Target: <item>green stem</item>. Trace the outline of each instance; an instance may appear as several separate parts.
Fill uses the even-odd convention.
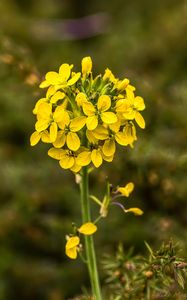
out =
[[[94,300],[102,300],[101,292],[100,288],[98,272],[97,267],[95,251],[94,246],[93,236],[85,236],[85,245],[87,261],[88,269],[91,283],[92,291],[94,298]],[[81,199],[82,217],[83,223],[90,222],[91,220],[90,203],[89,196],[88,175],[88,171],[87,167],[83,167],[81,175],[82,175],[81,180],[80,186],[81,192]]]

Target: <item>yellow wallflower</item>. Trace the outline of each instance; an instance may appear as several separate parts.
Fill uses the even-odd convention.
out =
[[[116,114],[110,111],[108,111],[111,106],[111,100],[109,96],[107,95],[101,95],[98,99],[98,101],[96,107],[90,102],[86,102],[82,104],[84,114],[87,116],[86,124],[88,129],[90,130],[94,130],[97,126],[99,121],[99,116],[103,122],[107,124],[111,124],[116,122],[117,120]]]
[[[128,197],[129,197],[129,196],[132,192],[134,189],[134,183],[130,182],[123,187],[118,187],[117,191],[121,193],[123,196]]]
[[[86,118],[83,116],[79,116],[81,117],[77,117],[71,120],[69,119],[65,124],[65,122],[60,126],[61,130],[58,132],[57,137],[54,143],[53,142],[54,147],[59,148],[63,147],[65,143],[69,149],[73,151],[77,151],[80,147],[81,141],[80,143],[80,139],[77,133],[76,132],[80,131],[84,126],[86,122]]]
[[[62,64],[59,69],[59,73],[52,71],[48,72],[45,77],[45,81],[44,81],[40,84],[40,88],[45,88],[50,86],[50,85],[54,86],[59,89],[60,88],[64,88],[70,86],[71,86],[77,82],[81,75],[81,72],[74,74],[72,78],[70,78],[71,72],[72,67],[73,69],[73,65],[66,64]]]
[[[65,246],[65,252],[68,257],[72,259],[76,259],[77,257],[77,252],[79,248],[78,247],[80,242],[80,238],[77,236],[72,236],[74,237],[70,237],[67,241],[66,245]]]
[[[128,120],[132,120],[135,119],[138,125],[143,129],[145,128],[145,122],[142,116],[139,112],[145,109],[145,106],[143,98],[138,96],[136,98],[133,91],[128,89],[126,92],[127,93],[126,98],[118,100],[116,103],[116,111],[117,113],[121,113],[124,118]]]

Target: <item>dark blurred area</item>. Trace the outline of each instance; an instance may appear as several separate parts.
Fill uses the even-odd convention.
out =
[[[119,241],[124,242],[124,248],[128,249],[133,246],[136,254],[145,251],[144,240],[153,246],[157,246],[163,241],[172,238],[181,247],[181,256],[186,257],[187,249],[187,133],[187,41],[186,37],[187,27],[187,1],[172,0],[152,1],[147,0],[135,1],[118,0],[114,1],[58,0],[0,0],[0,7],[0,150],[0,300],[10,300],[14,299],[25,300],[57,300],[68,299],[80,293],[82,288],[88,284],[88,278],[86,270],[80,261],[70,261],[64,256],[65,235],[70,232],[72,222],[81,223],[78,188],[73,175],[62,170],[56,162],[47,156],[47,146],[43,144],[31,149],[29,142],[30,135],[33,131],[35,122],[32,112],[35,102],[45,93],[37,87],[43,76],[48,70],[56,70],[61,63],[73,63],[78,71],[82,57],[90,55],[93,59],[95,75],[102,72],[108,67],[119,77],[128,77],[137,88],[137,94],[144,97],[147,109],[143,114],[147,125],[145,131],[138,130],[138,140],[133,149],[127,148],[119,152],[112,164],[106,164],[91,174],[90,183],[91,193],[101,198],[105,190],[105,179],[107,175],[112,184],[121,185],[133,180],[135,184],[135,193],[126,202],[128,207],[139,206],[146,212],[140,218],[125,214],[116,207],[112,207],[108,218],[100,223],[99,230],[96,236],[96,249],[101,260],[103,253],[114,254]],[[97,215],[98,209],[93,203],[93,214]],[[105,277],[101,268],[101,278]]]

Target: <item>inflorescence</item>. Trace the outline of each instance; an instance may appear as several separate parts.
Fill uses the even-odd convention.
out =
[[[131,85],[129,79],[120,80],[114,76],[110,70],[106,69],[104,75],[99,75],[93,78],[92,69],[92,61],[90,57],[85,57],[82,61],[82,72],[72,72],[73,66],[65,63],[61,65],[58,72],[49,71],[45,76],[45,80],[40,84],[40,88],[47,88],[46,96],[38,100],[33,111],[37,119],[35,126],[35,131],[30,138],[32,146],[36,145],[40,140],[45,143],[53,144],[49,150],[48,155],[53,158],[59,160],[60,166],[64,169],[69,169],[76,173],[80,171],[82,167],[92,164],[97,168],[105,161],[110,162],[113,160],[117,144],[125,147],[129,145],[133,148],[133,143],[137,140],[135,122],[143,129],[145,128],[145,122],[143,117],[140,112],[144,110],[145,106],[143,98],[139,96],[135,96],[135,87]]]

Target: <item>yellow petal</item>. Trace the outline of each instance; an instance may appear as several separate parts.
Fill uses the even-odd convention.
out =
[[[84,151],[82,152],[77,156],[76,161],[78,165],[82,166],[86,166],[90,164],[91,160],[91,155],[90,151]]]
[[[57,130],[57,124],[54,122],[52,122],[49,129],[50,139],[52,143],[56,140],[57,136],[57,132],[58,128]]]
[[[108,156],[104,155],[104,153],[102,154],[103,160],[104,160],[108,162],[112,162],[114,157],[114,155]]]
[[[51,84],[52,85],[56,85],[60,83],[61,82],[59,74],[56,72],[51,71],[47,73],[45,77],[47,82]]]
[[[135,99],[134,95],[134,92],[130,89],[126,89],[127,99],[128,99],[132,102],[134,102],[134,97]]]
[[[106,140],[102,148],[102,150],[105,156],[110,156],[114,155],[116,148],[115,141],[113,139],[110,139]]]
[[[39,132],[35,131],[36,132],[33,132],[30,138],[30,142],[31,146],[34,146],[40,141],[41,135]]]
[[[123,80],[118,82],[117,87],[118,91],[124,91],[128,85],[130,81],[126,78],[124,79]]]
[[[82,64],[81,62],[82,66],[82,74],[85,75],[90,73],[92,69],[92,60],[90,56],[88,57],[84,57],[82,60]]]
[[[50,119],[50,118],[52,111],[52,105],[46,102],[41,103],[38,107],[37,118],[40,119],[40,118],[45,119]]]
[[[90,222],[88,222],[84,224],[78,229],[79,232],[85,235],[91,235],[97,231],[97,227],[94,223]]]
[[[67,125],[69,125],[70,121],[70,118],[68,112],[64,109],[63,105],[59,106],[55,109],[55,111],[53,115],[53,120],[54,118],[55,122],[60,123],[62,123],[60,128],[62,128],[62,124],[64,124],[64,126]]]
[[[97,168],[101,165],[103,160],[102,157],[100,150],[96,149],[94,149],[91,154],[91,159],[95,167]]]
[[[73,132],[68,132],[66,139],[66,143],[69,149],[73,151],[77,151],[80,147],[80,140],[77,134]]]
[[[47,91],[46,94],[46,98],[48,99],[53,95],[55,94],[56,90],[54,86],[50,86]]]
[[[49,124],[49,121],[44,119],[40,119],[42,120],[37,121],[35,125],[35,127],[36,131],[40,132],[48,128]]]
[[[82,129],[86,123],[86,117],[82,116],[78,117],[77,117],[71,120],[70,127],[70,129],[72,132],[76,132]]]
[[[92,103],[88,102],[84,102],[82,106],[84,114],[87,116],[91,116],[94,115],[96,110],[95,109]]]
[[[49,133],[47,130],[45,130],[41,132],[41,139],[43,143],[51,143],[51,141]]]
[[[114,132],[117,133],[120,129],[121,123],[119,119],[118,120],[118,121],[112,124],[109,124],[109,128]]]
[[[95,115],[87,117],[86,123],[87,127],[89,130],[93,130],[97,127],[98,123],[98,117]]]
[[[137,140],[136,133],[136,129],[134,125],[135,124],[131,124],[127,123],[124,128],[123,131],[125,134],[126,135],[128,144],[132,144],[133,142]]]
[[[59,91],[58,91],[51,97],[50,102],[52,103],[56,103],[58,100],[63,99],[64,99],[65,95],[65,94]]]
[[[94,131],[86,130],[86,136],[89,142],[89,143],[93,144],[97,144],[98,140],[99,139],[95,138],[94,134],[93,136],[93,132]]]
[[[59,160],[63,157],[64,157],[65,153],[66,153],[65,150],[61,149],[51,148],[48,150],[48,155],[53,158]]]
[[[98,125],[92,132],[94,137],[99,140],[104,140],[108,138],[109,136],[109,134],[108,129],[101,125]]]
[[[75,162],[75,161],[74,157],[70,156],[66,154],[65,156],[64,154],[59,163],[62,168],[64,169],[68,169],[72,168]]]
[[[137,110],[141,111],[145,109],[145,105],[144,100],[142,97],[138,96],[136,97],[135,98],[134,105]]]
[[[145,121],[142,115],[138,112],[136,112],[135,117],[135,119],[140,128],[144,129],[145,127]]]
[[[76,163],[76,159],[75,162],[73,166],[70,170],[75,173],[78,173],[81,169],[82,167]]]
[[[57,133],[57,137],[56,139],[53,143],[53,146],[56,148],[62,148],[64,145],[66,141],[66,136],[64,132],[65,131],[60,131]]]
[[[50,86],[50,83],[48,81],[44,80],[44,81],[40,83],[39,87],[41,88],[45,88]]]
[[[77,94],[75,101],[76,101],[78,106],[82,106],[84,104],[82,103],[88,102],[87,99],[86,95],[82,92],[81,92]]]
[[[117,132],[115,135],[115,139],[117,142],[119,144],[123,146],[127,146],[128,144],[128,139],[126,135],[124,134],[126,133],[121,132]]]
[[[49,132],[46,130],[45,130],[41,132],[41,138],[42,142],[47,143],[51,143]]]
[[[79,72],[77,73],[69,80],[68,79],[67,85],[70,86],[76,83],[79,79],[81,75],[81,73]]]
[[[59,69],[60,79],[61,77],[61,82],[63,82],[67,81],[70,76],[71,70],[71,66],[68,64],[62,64]]]
[[[129,197],[129,196],[132,192],[134,189],[134,183],[133,182],[129,182],[125,187],[120,187],[116,190],[119,192],[123,195],[127,197]]]
[[[65,252],[68,257],[72,259],[76,259],[77,257],[77,248],[75,247],[69,249],[65,249]]]
[[[132,207],[134,208],[130,208],[125,211],[126,212],[131,212],[138,216],[140,216],[144,213],[143,212],[140,208]]]
[[[42,98],[37,101],[33,110],[33,114],[37,114],[38,112],[38,108],[41,103],[44,103],[48,100],[46,98]]]
[[[118,120],[116,115],[114,114],[116,113],[110,112],[104,112],[101,114],[101,118],[103,122],[107,124],[111,124],[117,122],[117,120]]]
[[[74,248],[75,247],[79,245],[80,241],[79,237],[77,236],[73,236],[75,237],[70,237],[66,243],[66,244],[65,248],[68,249]]]
[[[109,109],[111,105],[111,100],[109,96],[107,95],[101,95],[98,100],[97,105],[97,107],[99,111],[103,111],[103,112]]]

